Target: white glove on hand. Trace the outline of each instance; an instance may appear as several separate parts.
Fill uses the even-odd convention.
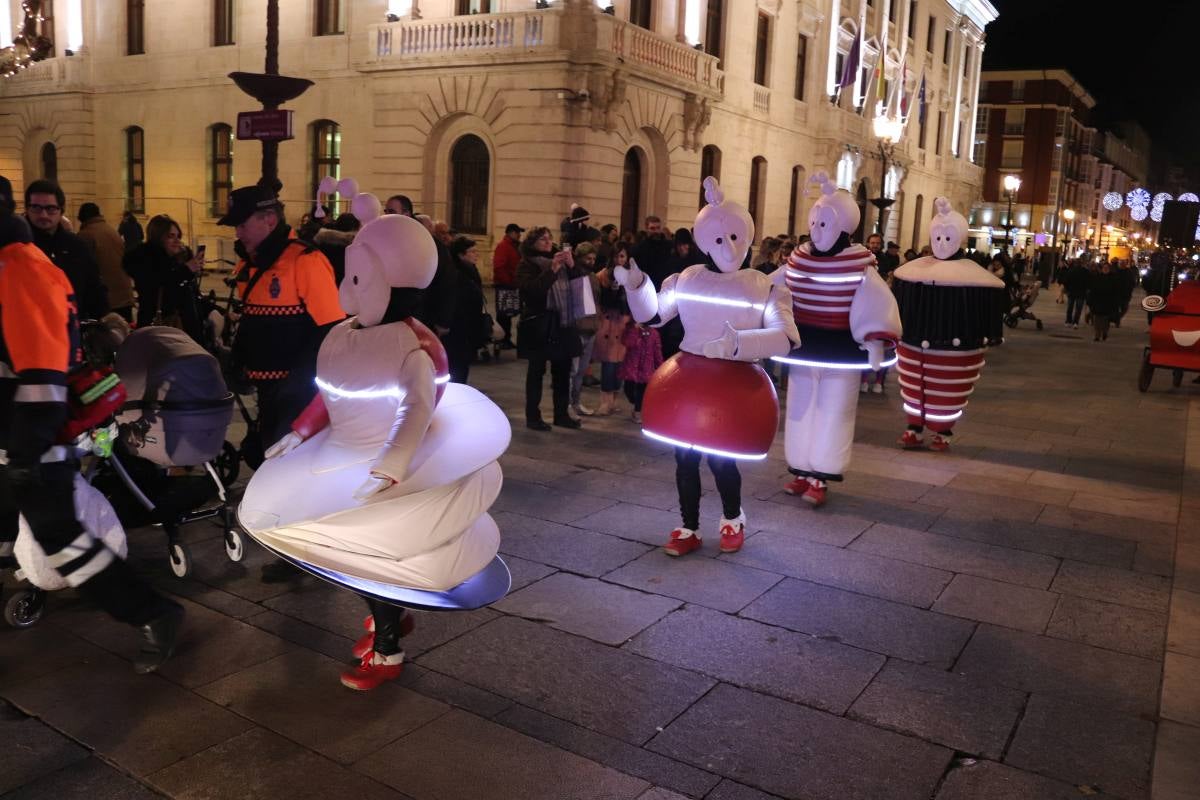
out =
[[[640,287],[645,280],[645,276],[636,263],[634,259],[630,258],[628,262],[628,267],[613,267],[614,278],[617,283],[628,290],[634,290]]]
[[[883,360],[884,344],[881,340],[869,340],[860,347],[867,353],[869,363],[872,370],[880,370]]]
[[[733,359],[737,353],[738,345],[738,332],[726,321],[723,336],[705,343],[703,347],[704,355],[711,358],[726,359]]]
[[[300,435],[293,431],[291,431],[265,451],[265,458],[269,459],[284,455],[290,452],[300,445],[304,440]]]
[[[377,473],[371,473],[370,477],[354,492],[353,497],[357,500],[366,500],[396,484],[392,479]]]

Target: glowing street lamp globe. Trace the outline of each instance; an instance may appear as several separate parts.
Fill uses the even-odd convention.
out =
[[[1018,191],[1022,182],[1018,176],[1014,175],[1006,175],[1003,180],[1003,186],[1006,192],[1013,193]]]
[[[1105,194],[1102,201],[1103,207],[1109,211],[1115,211],[1121,208],[1124,200],[1123,196],[1118,192],[1113,191]]]
[[[874,118],[873,123],[873,130],[876,137],[891,143],[895,143],[899,141],[902,135],[903,129],[903,122],[898,118],[881,115]]]

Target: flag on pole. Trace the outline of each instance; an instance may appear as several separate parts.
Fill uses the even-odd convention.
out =
[[[918,94],[918,121],[923,125],[925,120],[927,103],[926,102],[926,79],[923,71]]]
[[[909,112],[909,94],[907,90],[907,83],[908,71],[905,57],[902,64],[900,84],[898,88],[899,106],[899,117],[906,120]]]
[[[837,86],[839,90],[847,86],[853,86],[855,82],[861,56],[861,35],[857,35],[854,39],[844,62],[842,74],[839,79]]]

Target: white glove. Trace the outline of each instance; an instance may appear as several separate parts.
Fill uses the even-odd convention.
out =
[[[304,440],[298,433],[291,431],[265,451],[265,458],[269,459],[284,455],[289,453],[302,443]]]
[[[732,359],[736,355],[738,347],[738,332],[726,321],[723,336],[704,343],[703,350],[706,357],[722,359]]]
[[[628,290],[635,290],[641,286],[645,279],[645,276],[636,263],[634,259],[630,258],[628,262],[628,267],[622,267],[618,266],[613,268],[614,279],[620,285]]]
[[[879,340],[867,340],[861,347],[867,354],[871,370],[877,370],[881,369],[883,359],[884,343]]]
[[[396,484],[391,478],[372,472],[368,478],[353,494],[354,499],[359,500],[366,500]]]

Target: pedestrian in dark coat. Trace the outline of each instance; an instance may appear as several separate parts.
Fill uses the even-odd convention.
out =
[[[1123,289],[1119,279],[1108,262],[1101,262],[1100,271],[1091,276],[1087,297],[1087,303],[1091,313],[1094,330],[1094,341],[1105,341],[1108,335],[1109,325],[1119,310]]]

